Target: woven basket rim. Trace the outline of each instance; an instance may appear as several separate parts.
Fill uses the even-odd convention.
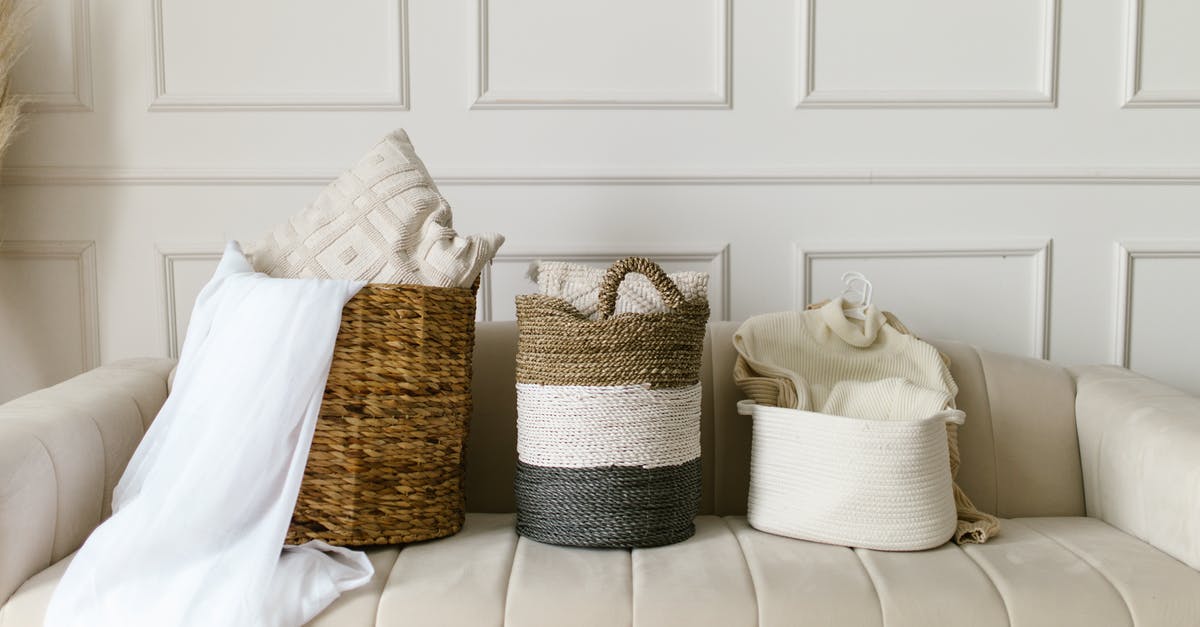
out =
[[[865,418],[800,409],[758,404],[752,404],[753,417],[757,418],[760,413],[767,417],[773,416],[785,419],[807,419],[813,421],[848,427],[870,425],[882,431],[889,431],[918,430],[931,423],[945,425],[947,421],[945,416],[947,412],[941,411],[919,418],[898,419],[894,420],[884,419]]]
[[[696,297],[684,300],[680,306],[669,311],[653,312],[623,312],[604,319],[591,319],[568,301],[562,298],[541,294],[523,294],[516,297],[518,308],[523,304],[532,307],[538,307],[570,316],[576,322],[598,325],[612,324],[632,318],[637,319],[661,321],[675,321],[678,317],[696,313],[702,308],[708,314],[709,306],[707,297]]]
[[[453,286],[447,287],[418,284],[398,283],[366,283],[361,290],[372,289],[387,291],[398,290],[425,291],[442,291],[446,290],[460,292],[471,294],[478,287],[478,280],[475,285],[471,287],[461,287]]]

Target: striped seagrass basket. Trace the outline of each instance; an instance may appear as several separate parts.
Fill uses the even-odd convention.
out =
[[[704,294],[687,300],[659,266],[644,258],[626,258],[609,267],[599,291],[600,319],[592,321],[565,300],[543,295],[519,296],[516,301],[519,333],[517,360],[518,427],[518,461],[515,480],[518,534],[538,541],[569,546],[625,548],[658,546],[678,542],[692,536],[701,492],[700,431],[701,390],[699,378],[703,340],[710,309]],[[670,311],[659,313],[614,313],[619,285],[629,272],[643,274],[657,287]]]
[[[464,520],[465,447],[472,404],[471,381],[476,306],[475,289],[369,283],[345,305],[323,401],[287,539],[293,545],[316,539],[342,546],[406,543],[451,535],[460,529]]]

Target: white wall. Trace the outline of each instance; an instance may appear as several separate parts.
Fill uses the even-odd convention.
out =
[[[1200,13],[1194,0],[615,0],[596,2],[549,0],[255,0],[101,2],[45,0],[19,85],[46,100],[5,162],[0,261],[0,401],[100,362],[176,352],[193,299],[225,238],[253,238],[297,210],[386,131],[403,125],[456,209],[456,223],[463,231],[498,230],[510,237],[483,293],[481,315],[509,319],[529,259],[543,257],[602,261],[633,252],[652,254],[672,267],[712,271],[716,316],[737,319],[834,295],[843,270],[862,269],[876,282],[876,299],[922,334],[957,338],[997,350],[1073,363],[1121,362],[1200,393],[1200,333],[1190,317],[1200,300]]]

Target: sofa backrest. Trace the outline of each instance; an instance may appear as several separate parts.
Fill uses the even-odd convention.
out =
[[[1066,370],[1048,362],[987,352],[957,342],[931,341],[951,358],[951,371],[960,388],[957,404],[968,416],[958,435],[962,464],[957,481],[981,509],[1003,517],[1084,515],[1083,487],[1074,412],[1074,382]],[[470,512],[514,512],[513,476],[516,457],[515,359],[517,339],[515,322],[478,323],[474,365],[474,409],[468,446],[467,502]],[[704,390],[702,423],[703,479],[702,513],[732,515],[745,513],[749,474],[751,419],[736,414],[736,401],[743,397],[730,377],[736,354],[731,340],[739,322],[712,322],[706,339],[702,375]]]

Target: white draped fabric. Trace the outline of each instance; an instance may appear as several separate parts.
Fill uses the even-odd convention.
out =
[[[49,626],[129,627],[302,625],[345,591],[367,583],[374,571],[364,554],[318,543],[282,548],[301,481],[332,356],[343,305],[364,285],[360,282],[306,279],[274,279],[254,272],[235,242],[229,244],[214,276],[196,302],[171,394],[135,453],[113,494],[113,516],[96,529],[75,557],[54,594],[45,624]]]

